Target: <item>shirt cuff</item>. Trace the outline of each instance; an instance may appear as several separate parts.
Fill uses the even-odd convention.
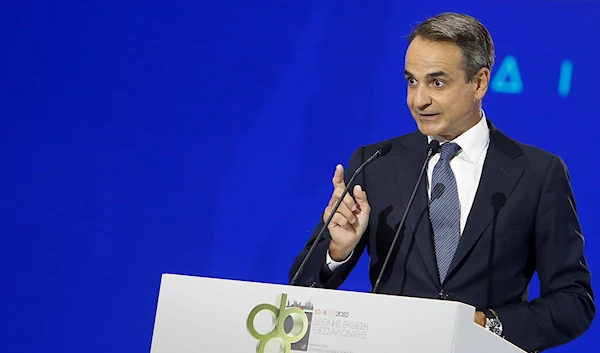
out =
[[[329,250],[327,250],[326,257],[326,263],[330,270],[333,271],[345,263],[352,257],[353,253],[353,250],[347,258],[340,262],[336,261],[333,260],[330,256]]]

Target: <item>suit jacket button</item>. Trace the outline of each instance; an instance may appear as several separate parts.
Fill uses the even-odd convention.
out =
[[[444,290],[440,290],[439,295],[440,299],[448,299],[448,293]]]

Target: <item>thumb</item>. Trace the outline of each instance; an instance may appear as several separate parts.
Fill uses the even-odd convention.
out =
[[[364,206],[365,207],[369,207],[369,206],[366,193],[362,188],[360,185],[355,185],[353,193],[355,198],[357,202],[361,207],[361,209],[365,210]]]

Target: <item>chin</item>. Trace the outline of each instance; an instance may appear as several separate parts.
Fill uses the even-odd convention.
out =
[[[433,136],[439,135],[440,131],[439,127],[437,124],[429,122],[423,122],[419,121],[417,123],[419,131],[424,135]]]

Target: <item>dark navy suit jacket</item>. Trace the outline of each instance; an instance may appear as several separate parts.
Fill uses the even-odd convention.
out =
[[[469,304],[479,309],[490,308],[496,311],[504,327],[505,338],[526,351],[541,350],[563,344],[581,335],[590,325],[595,315],[595,309],[589,271],[584,255],[584,240],[579,222],[567,168],[559,157],[537,148],[517,142],[504,134],[488,121],[490,129],[490,143],[476,196],[446,281],[442,284],[439,279],[428,212],[427,179],[424,175],[378,291],[383,293],[426,298],[448,299]],[[415,184],[426,156],[428,145],[427,137],[417,131],[389,140],[394,145],[390,153],[370,163],[355,180],[365,189],[372,209],[368,227],[348,262],[331,272],[325,262],[330,236],[325,233],[297,281],[297,285],[336,289],[341,285],[366,249],[370,258],[370,280],[374,284]],[[381,147],[383,143],[360,147],[351,157],[345,172],[346,182],[360,164]],[[528,285],[536,270],[540,281],[540,298],[527,302]],[[303,250],[296,259],[290,271],[290,279],[296,271],[322,225],[321,221]]]

